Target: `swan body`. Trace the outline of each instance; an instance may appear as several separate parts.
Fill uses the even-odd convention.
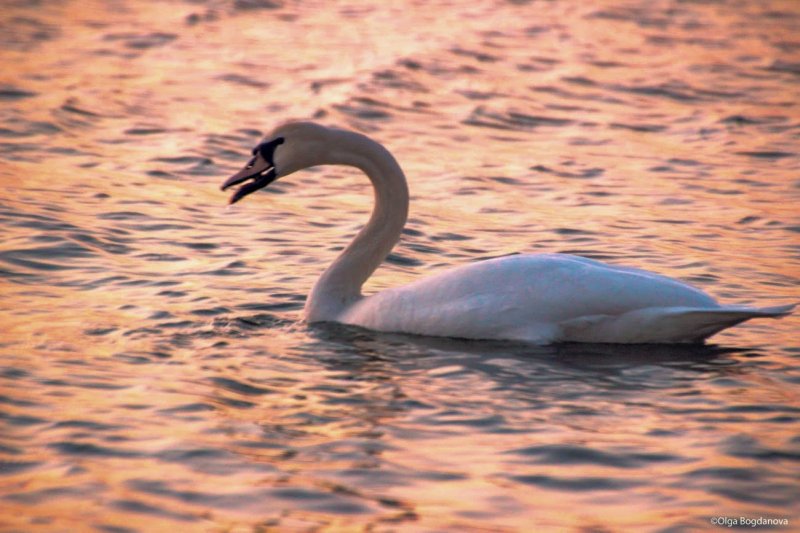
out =
[[[528,254],[507,256],[465,265],[419,280],[408,285],[383,291],[356,301],[337,317],[336,321],[380,331],[408,332],[425,335],[465,338],[518,340],[540,344],[560,341],[618,343],[654,343],[699,341],[720,330],[755,316],[770,316],[787,310],[782,308],[756,310],[737,307],[721,307],[705,293],[669,278],[638,269],[612,266],[585,258],[561,254]]]
[[[755,317],[781,317],[791,312],[795,305],[756,308],[720,305],[709,295],[684,283],[640,269],[610,265],[581,257],[562,254],[534,254],[512,255],[464,265],[408,284],[363,297],[361,287],[396,244],[407,218],[408,194],[405,176],[394,158],[384,147],[361,134],[324,127],[313,123],[290,123],[280,127],[253,150],[253,157],[245,168],[227,180],[222,189],[244,183],[231,198],[232,203],[290,173],[316,165],[333,164],[356,166],[372,180],[376,205],[366,226],[319,278],[306,301],[305,314],[307,322],[338,322],[380,331],[463,338],[516,340],[540,344],[565,342],[632,343],[674,343],[699,342],[725,328]]]

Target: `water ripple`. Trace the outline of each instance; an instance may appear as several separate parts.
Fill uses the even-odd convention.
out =
[[[727,302],[766,305],[797,300],[797,103],[797,14],[779,2],[541,2],[478,0],[459,10],[448,1],[310,3],[263,0],[147,3],[63,1],[5,4],[0,56],[13,76],[0,85],[0,227],[0,468],[6,530],[71,530],[78,523],[103,531],[207,529],[528,530],[532,524],[562,530],[696,530],[724,509],[741,516],[781,516],[795,504],[800,452],[796,318],[742,325],[701,346],[526,345],[425,338],[302,321],[302,309],[313,282],[367,219],[372,198],[364,178],[336,166],[290,175],[230,209],[218,184],[245,163],[251,148],[279,122],[304,118],[360,130],[386,144],[404,168],[412,196],[411,217],[398,245],[365,288],[367,293],[472,261],[526,252],[571,252],[621,265],[641,266],[694,284]]]
[[[630,452],[613,453],[579,446],[563,445],[542,445],[513,450],[506,452],[532,458],[536,464],[591,464],[621,468],[641,468],[650,463],[675,462],[687,461],[685,457],[669,454]]]

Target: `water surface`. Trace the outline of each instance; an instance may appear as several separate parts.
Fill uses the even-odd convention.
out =
[[[286,119],[309,119],[362,131],[387,145],[405,167],[412,193],[411,217],[402,241],[366,288],[371,292],[466,262],[517,252],[565,252],[653,270],[692,283],[726,302],[768,304],[798,301],[800,268],[800,9],[795,1],[645,2],[406,1],[393,3],[247,0],[136,2],[69,1],[54,3],[8,2],[0,17],[0,386],[0,529],[16,531],[302,531],[370,528],[377,531],[712,530],[711,517],[787,518],[796,529],[800,516],[798,493],[800,348],[797,317],[742,325],[696,347],[532,346],[410,337],[303,323],[300,314],[308,288],[365,220],[372,205],[367,182],[355,172],[334,167],[295,175],[229,209],[218,185],[242,164],[261,136]]]

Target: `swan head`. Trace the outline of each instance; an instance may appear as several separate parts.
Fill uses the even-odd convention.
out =
[[[330,159],[328,152],[330,138],[333,130],[314,123],[301,122],[286,124],[277,128],[260,142],[252,151],[252,157],[241,170],[226,180],[221,188],[223,191],[235,185],[242,184],[230,198],[229,203],[233,204],[250,194],[265,187],[276,180],[299,170],[324,163]]]

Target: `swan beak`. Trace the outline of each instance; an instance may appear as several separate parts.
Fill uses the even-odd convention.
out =
[[[226,180],[221,187],[223,191],[237,184],[244,183],[229,199],[229,204],[234,204],[246,196],[268,185],[276,179],[277,175],[274,166],[259,155],[256,155],[243,169]]]

